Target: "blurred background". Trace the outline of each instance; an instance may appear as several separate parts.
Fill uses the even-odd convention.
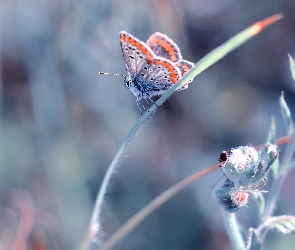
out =
[[[98,75],[98,71],[126,74],[119,41],[119,31],[124,30],[144,41],[156,31],[166,34],[178,44],[185,60],[196,62],[212,50],[240,31],[257,21],[279,12],[284,12],[285,18],[267,29],[194,79],[187,90],[176,93],[158,109],[156,116],[143,126],[129,146],[112,179],[103,210],[101,240],[106,239],[135,213],[166,189],[190,175],[216,162],[221,151],[243,145],[256,145],[265,142],[272,114],[276,120],[278,137],[286,134],[279,107],[278,99],[282,91],[294,117],[295,113],[295,86],[290,74],[288,54],[295,56],[295,0],[232,1],[194,0],[171,1],[165,0],[118,0],[114,1],[98,0],[73,1],[69,0],[2,0],[0,8],[1,21],[0,136],[0,250],[12,245],[17,249],[26,243],[26,249],[77,249],[87,231],[95,199],[105,173],[111,161],[130,130],[140,116],[134,96],[124,88],[123,77]],[[155,212],[118,245],[116,249],[176,250],[205,249],[231,249],[224,226],[221,209],[212,196],[212,187],[223,174],[217,171],[194,184],[176,196]],[[295,172],[287,178],[275,214],[295,214],[294,187]],[[266,249],[294,249],[295,237],[270,234],[266,240]],[[256,226],[257,210],[255,203],[251,202],[237,213],[240,222],[247,227]]]

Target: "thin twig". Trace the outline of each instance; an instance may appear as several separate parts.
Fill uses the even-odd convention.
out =
[[[168,189],[156,198],[141,210],[137,213],[116,231],[111,237],[103,246],[100,250],[108,250],[113,248],[116,244],[136,227],[148,216],[159,207],[163,204],[182,190],[196,181],[201,178],[209,174],[218,169],[221,163],[217,163],[196,173],[190,176],[173,186]]]

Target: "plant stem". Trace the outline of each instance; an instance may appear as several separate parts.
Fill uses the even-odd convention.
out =
[[[246,248],[245,243],[242,237],[238,223],[236,219],[236,217],[235,213],[229,213],[223,210],[223,212],[226,228],[228,234],[230,239],[231,243],[235,250],[245,250]]]
[[[90,224],[90,237],[94,239],[99,231],[100,230],[100,226],[99,221],[104,197],[107,191],[107,187],[111,177],[112,176],[115,169],[123,152],[137,131],[143,123],[153,115],[156,110],[156,105],[152,105],[152,107],[142,116],[131,130],[123,143],[113,159],[105,175],[96,199],[95,205]]]
[[[264,221],[269,218],[272,214],[274,209],[275,209],[276,201],[282,185],[288,172],[288,167],[292,159],[295,149],[295,133],[294,131],[291,137],[289,135],[289,142],[286,148],[282,161],[281,169],[279,170],[279,174],[277,178],[275,178],[273,183],[268,194],[268,199],[266,203],[265,210],[264,214],[261,217],[261,221]],[[295,126],[294,125],[293,132],[295,128]]]

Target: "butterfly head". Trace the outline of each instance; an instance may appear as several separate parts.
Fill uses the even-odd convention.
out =
[[[130,77],[129,76],[125,76],[124,83],[124,84],[127,89],[131,89],[130,88],[132,84],[132,81]]]

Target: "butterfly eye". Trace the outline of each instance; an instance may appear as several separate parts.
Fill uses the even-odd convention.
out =
[[[131,80],[126,78],[124,81],[125,86],[128,90],[131,86]]]

